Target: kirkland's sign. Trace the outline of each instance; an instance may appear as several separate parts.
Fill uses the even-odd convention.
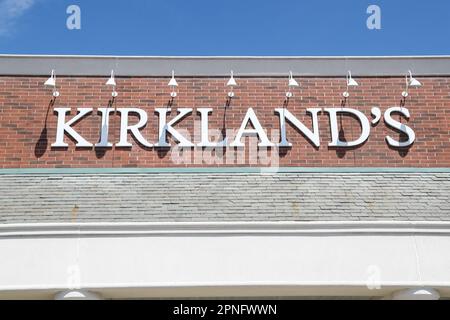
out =
[[[130,140],[131,135],[143,146],[151,148],[167,148],[172,146],[167,139],[169,133],[180,147],[244,147],[243,138],[247,136],[257,136],[259,147],[292,147],[286,134],[286,123],[300,131],[315,147],[320,147],[320,135],[318,118],[320,113],[327,113],[331,132],[331,140],[327,145],[331,147],[355,147],[364,143],[370,135],[371,126],[379,123],[382,117],[386,126],[401,133],[405,138],[400,141],[388,135],[385,138],[387,144],[392,147],[400,148],[412,145],[415,139],[415,133],[410,127],[394,119],[393,114],[403,116],[407,121],[410,117],[409,110],[404,107],[389,107],[383,114],[379,108],[375,107],[371,110],[371,120],[363,113],[352,108],[338,107],[340,108],[309,108],[305,111],[312,119],[310,128],[303,124],[298,117],[285,108],[275,108],[274,121],[277,121],[278,131],[270,140],[266,131],[261,124],[253,108],[248,108],[239,128],[233,128],[232,134],[228,134],[215,141],[210,141],[211,133],[214,129],[209,127],[209,116],[213,113],[213,108],[197,108],[196,111],[200,117],[199,132],[199,137],[196,142],[186,130],[177,129],[177,125],[184,121],[193,121],[192,116],[194,110],[190,108],[177,108],[177,115],[168,121],[168,114],[172,110],[168,108],[154,108],[158,118],[158,136],[152,137],[144,136],[141,131],[148,123],[148,115],[145,110],[138,108],[98,108],[97,112],[101,115],[100,134],[97,141],[88,141],[71,126],[92,114],[93,108],[78,108],[78,114],[67,120],[67,115],[71,108],[55,108],[58,117],[56,139],[52,147],[65,147],[69,146],[65,140],[65,134],[76,140],[76,147],[110,147],[114,145],[118,147],[132,147]],[[338,116],[349,116],[359,123],[361,130],[358,138],[351,141],[342,141],[339,136]],[[109,122],[110,115],[117,111],[120,115],[120,136],[119,141],[109,141]],[[132,114],[138,116],[138,121],[131,122],[128,117]]]

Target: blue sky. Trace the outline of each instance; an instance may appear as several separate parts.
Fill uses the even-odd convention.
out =
[[[270,0],[229,0],[225,1],[203,0],[128,0],[124,1],[90,0],[75,1],[53,0],[0,0],[0,53],[35,54],[95,54],[118,55],[409,55],[450,54],[450,0],[379,0],[375,1],[347,0]],[[369,15],[365,11],[370,4],[378,5],[381,10],[381,30],[369,30],[365,24]],[[78,5],[81,10],[81,30],[69,30],[66,26],[68,5]]]

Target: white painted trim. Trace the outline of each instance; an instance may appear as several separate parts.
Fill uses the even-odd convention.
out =
[[[228,282],[179,282],[175,283],[161,282],[119,283],[110,284],[100,283],[95,283],[83,284],[83,290],[97,290],[100,288],[104,289],[151,288],[188,288],[199,287],[205,288],[222,287],[224,288],[229,287],[231,288],[246,287],[315,287],[319,286],[324,287],[367,287],[367,282],[359,281],[299,281],[295,282],[291,281],[262,281]],[[424,282],[419,280],[406,282],[402,281],[385,281],[381,286],[389,288],[422,287],[425,286],[437,288],[443,288],[450,291],[450,281],[430,281]],[[0,285],[0,291],[31,290],[61,290],[68,289],[66,285],[52,285],[30,285],[8,286]]]
[[[253,235],[311,235],[315,234],[326,235],[338,234],[343,235],[368,234],[366,235],[387,234],[400,235],[429,234],[450,235],[450,222],[442,221],[343,221],[331,222],[327,221],[321,222],[283,222],[145,222],[123,223],[118,222],[110,223],[40,223],[0,224],[0,238],[29,237],[74,236],[155,235],[226,235]]]
[[[138,58],[147,59],[196,59],[200,60],[205,59],[280,59],[412,59],[410,58],[419,59],[431,59],[450,58],[450,55],[399,55],[387,56],[383,55],[375,56],[366,55],[358,56],[350,55],[324,56],[320,55],[316,56],[282,56],[284,55],[276,56],[223,56],[219,55],[215,56],[183,56],[185,55],[177,56],[171,56],[151,55],[147,56],[141,55],[77,55],[37,54],[0,54],[0,57],[27,58],[99,58],[103,59],[105,58],[134,59]]]

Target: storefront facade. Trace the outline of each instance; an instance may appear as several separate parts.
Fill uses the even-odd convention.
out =
[[[0,255],[2,259],[0,278],[0,298],[33,298],[54,299],[83,298],[266,297],[334,297],[402,299],[433,299],[450,297],[450,71],[450,57],[100,57],[78,56],[0,56]]]

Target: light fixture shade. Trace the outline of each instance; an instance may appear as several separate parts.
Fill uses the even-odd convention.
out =
[[[356,86],[360,85],[352,78],[349,78],[347,84],[349,86]]]
[[[56,86],[56,83],[54,78],[48,78],[45,82],[44,84],[45,86],[54,87]]]
[[[111,74],[111,75],[109,79],[107,80],[106,85],[110,86],[114,86],[115,88],[116,84],[114,76],[114,72],[112,69]]]
[[[237,84],[234,78],[230,78],[227,83],[227,86],[237,86]]]
[[[178,86],[178,84],[176,80],[175,79],[174,74],[174,70],[172,70],[172,77],[168,84],[168,86]]]
[[[419,87],[423,85],[416,79],[412,77],[412,73],[409,69],[409,75],[410,79],[408,85],[408,86],[413,87]]]
[[[298,82],[294,79],[291,71],[290,70],[289,81],[288,83],[289,87],[297,87],[299,86]]]
[[[348,84],[348,86],[358,86],[358,83],[353,79],[349,79]]]
[[[169,81],[168,86],[178,86],[178,84],[176,80],[174,79],[176,78],[173,78]]]
[[[294,87],[294,86],[297,87],[300,85],[298,83],[295,79],[291,78],[293,79],[289,79],[289,86]]]
[[[418,79],[413,78],[411,78],[409,82],[409,86],[412,87],[419,87],[423,85],[417,80]]]
[[[233,71],[231,71],[231,76],[227,83],[227,86],[237,86],[237,84],[233,76]]]
[[[54,69],[53,71],[52,69],[50,78],[47,79],[44,84],[45,86],[54,87],[56,86],[56,80],[54,72]]]
[[[348,71],[347,82],[347,86],[351,87],[352,85],[352,87],[360,85],[356,82],[357,81],[353,79],[351,75],[351,71]]]

